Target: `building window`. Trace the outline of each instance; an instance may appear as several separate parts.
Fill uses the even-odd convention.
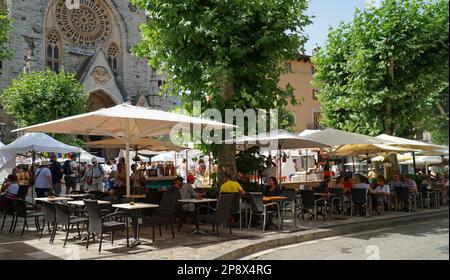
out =
[[[287,73],[293,73],[292,68],[292,63],[290,62],[285,62],[284,69],[286,74]]]
[[[313,118],[314,128],[315,130],[320,129],[320,119],[321,113],[319,112],[313,112]]]
[[[60,37],[56,31],[52,30],[48,35],[47,37],[47,41],[46,46],[47,46],[46,55],[46,64],[48,68],[57,73],[59,72],[61,65],[61,56],[62,58],[61,51],[61,41]]]
[[[119,72],[119,49],[115,43],[111,44],[108,50],[108,62],[113,72],[116,74]]]
[[[317,89],[313,89],[312,92],[312,99],[314,100],[318,100],[317,95],[319,92]]]

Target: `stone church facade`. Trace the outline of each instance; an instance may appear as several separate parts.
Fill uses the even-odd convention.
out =
[[[9,46],[14,52],[12,59],[2,62],[0,72],[0,92],[11,84],[12,80],[22,72],[29,71],[43,70],[47,67],[55,71],[63,69],[67,72],[75,73],[89,96],[88,107],[89,111],[126,102],[141,106],[151,107],[156,109],[167,110],[176,103],[175,99],[159,95],[159,89],[164,82],[164,77],[149,67],[146,60],[135,57],[131,52],[132,47],[140,41],[139,25],[146,20],[145,13],[133,6],[129,0],[1,0],[0,9],[6,10],[11,16],[13,23]],[[7,124],[6,132],[11,128],[11,119],[0,109],[0,121]]]

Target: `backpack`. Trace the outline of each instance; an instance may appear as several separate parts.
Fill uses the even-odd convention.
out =
[[[72,174],[72,170],[70,164],[70,160],[66,160],[63,165],[63,169],[64,175],[70,175]]]
[[[61,180],[63,176],[63,175],[60,170],[61,169],[59,164],[55,161],[53,161],[50,167],[50,169],[54,182],[57,182]]]

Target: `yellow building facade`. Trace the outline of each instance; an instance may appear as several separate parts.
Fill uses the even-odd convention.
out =
[[[303,55],[299,55],[297,60],[285,62],[286,73],[280,77],[280,86],[284,88],[288,83],[294,88],[294,92],[297,99],[301,104],[294,106],[290,104],[287,109],[295,114],[295,120],[294,131],[299,132],[308,129],[319,129],[319,124],[321,107],[319,102],[316,97],[317,91],[312,85],[314,71],[314,67],[309,56]]]

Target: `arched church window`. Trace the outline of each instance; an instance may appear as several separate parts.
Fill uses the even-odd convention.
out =
[[[60,37],[56,31],[52,30],[48,35],[47,37],[47,41],[46,46],[47,46],[46,53],[46,63],[47,67],[51,69],[53,71],[58,73],[60,69],[61,65],[61,56],[62,58],[61,51],[61,41]]]
[[[114,73],[118,73],[119,71],[119,49],[116,44],[112,43],[110,46],[107,53],[108,57],[108,62],[111,68]]]

